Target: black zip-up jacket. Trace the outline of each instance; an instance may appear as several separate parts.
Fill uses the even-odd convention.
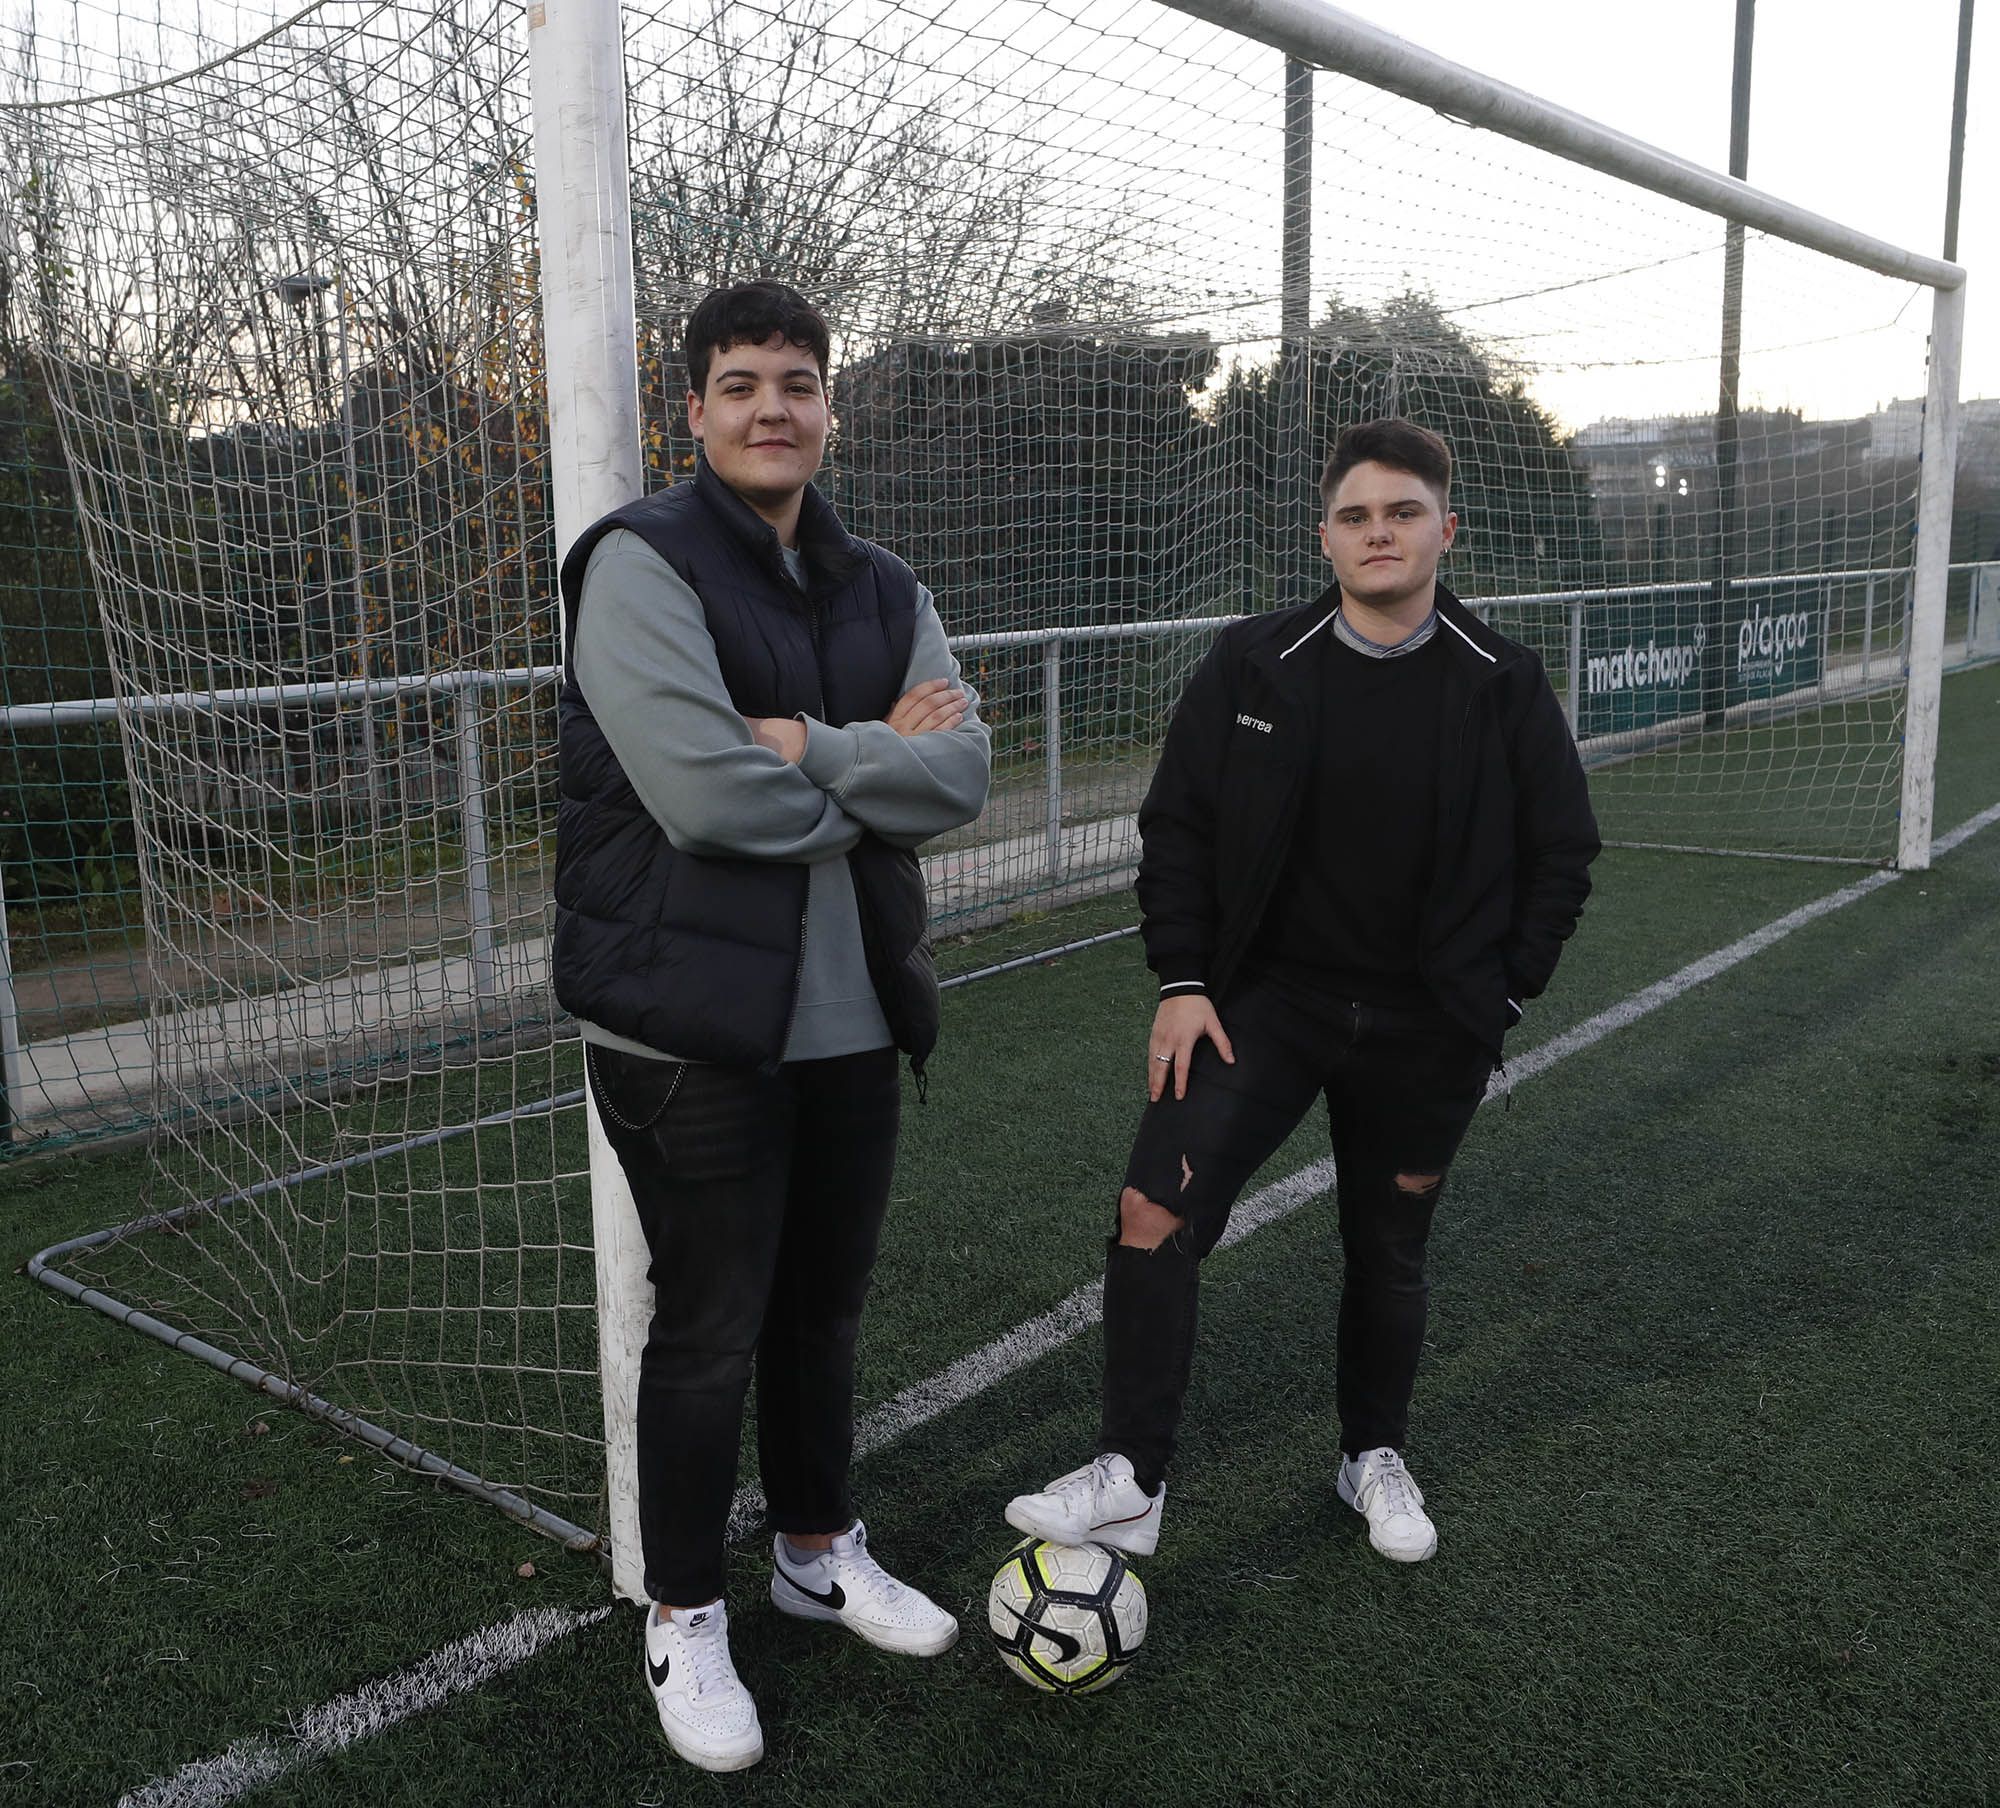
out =
[[[1436,1000],[1495,1056],[1525,1002],[1545,989],[1590,889],[1588,868],[1601,846],[1579,758],[1558,700],[1534,652],[1482,625],[1440,582],[1436,593],[1446,670],[1433,883],[1424,905],[1419,969]],[[1221,997],[1239,972],[1287,863],[1320,739],[1337,586],[1314,604],[1240,622],[1224,629],[1184,690],[1138,820],[1143,846],[1137,885],[1148,963],[1160,978],[1162,997],[1205,991]]]

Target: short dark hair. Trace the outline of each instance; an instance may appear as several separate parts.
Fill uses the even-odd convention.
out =
[[[824,384],[830,362],[830,331],[823,316],[798,292],[772,280],[744,282],[712,291],[697,304],[688,320],[684,336],[684,353],[691,392],[703,395],[714,353],[737,344],[765,345],[776,334],[814,355]]]
[[[1403,418],[1391,417],[1349,426],[1340,433],[1319,481],[1323,507],[1330,507],[1335,493],[1349,471],[1362,462],[1372,462],[1415,476],[1434,488],[1442,505],[1448,502],[1453,459],[1444,438]]]

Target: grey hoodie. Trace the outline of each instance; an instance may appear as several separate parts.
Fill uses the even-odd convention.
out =
[[[990,738],[949,647],[930,592],[921,586],[904,692],[929,678],[948,678],[967,692],[966,718],[954,729],[906,738],[881,720],[837,725],[806,718],[807,749],[797,766],[755,743],[723,680],[700,598],[638,534],[614,529],[591,552],[571,655],[571,672],[637,795],[677,850],[691,854],[806,863],[811,871],[798,1008],[783,1059],[817,1059],[888,1046],[892,1040],[868,977],[847,854],[865,829],[907,848],[974,819],[984,806],[990,769]],[[672,1057],[586,1022],[580,1026],[587,1041],[626,1052]],[[801,555],[785,550],[794,578],[802,575]]]

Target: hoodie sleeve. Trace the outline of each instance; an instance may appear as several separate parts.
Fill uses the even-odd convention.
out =
[[[621,529],[604,535],[587,563],[571,659],[572,674],[633,788],[675,848],[694,855],[814,863],[848,852],[860,838],[863,826],[801,769],[753,741],[745,719],[731,702],[699,599],[677,572],[636,534]]]
[[[955,728],[906,737],[880,719],[837,726],[806,718],[808,740],[799,768],[850,816],[894,845],[909,847],[975,819],[984,807],[990,774],[990,735],[978,716],[979,695],[964,678],[949,646],[930,591],[920,584],[912,645],[901,693],[928,679],[947,678],[967,693],[966,717]]]

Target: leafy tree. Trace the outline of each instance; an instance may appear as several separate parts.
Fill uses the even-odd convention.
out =
[[[1215,371],[1217,352],[1205,334],[1158,335],[1071,320],[1068,300],[1049,300],[1030,329],[997,336],[901,339],[835,373],[840,426],[834,488],[849,524],[906,556],[935,591],[949,629],[961,633],[1081,626],[1227,611],[1234,599],[1223,592],[1230,532],[1224,495],[1213,479],[1214,434],[1190,404]],[[1134,682],[1132,660],[1185,654],[1126,642],[1082,642],[1065,648],[1063,698],[1069,733],[1116,737],[1150,729],[1136,718],[1159,687]],[[1025,742],[1040,732],[1040,647],[976,662],[990,717]]]
[[[1206,335],[1162,336],[1052,322],[1029,331],[989,338],[903,340],[841,369],[836,380],[838,491],[855,528],[905,553],[931,583],[957,632],[1116,622],[1200,612],[1213,598],[1198,578],[1222,513],[1206,464],[1214,436],[1190,404],[1216,368],[1216,351]]]
[[[109,662],[96,612],[71,480],[43,367],[34,352],[28,318],[58,277],[53,196],[37,161],[30,158],[0,199],[0,406],[0,703],[19,704],[109,695]],[[50,729],[19,728],[0,738],[0,879],[12,910],[16,965],[36,965],[35,944],[47,935],[51,908],[67,916],[137,889],[130,805],[115,722]]]
[[[781,0],[754,13],[717,1],[671,67],[635,68],[630,97],[632,231],[645,446],[652,475],[661,482],[692,468],[694,445],[685,426],[684,324],[700,297],[727,283],[764,278],[784,281],[825,309],[837,332],[836,364],[908,338],[993,333],[1024,318],[1046,294],[1050,267],[1087,259],[1091,233],[1054,225],[1032,118],[997,133],[931,70],[922,48],[880,33],[856,44],[831,0]]]
[[[1318,513],[1317,470],[1342,426],[1396,414],[1443,435],[1455,453],[1453,505],[1461,521],[1446,580],[1469,595],[1559,588],[1595,575],[1602,555],[1588,479],[1552,418],[1529,394],[1524,376],[1448,318],[1429,294],[1408,292],[1372,309],[1333,298],[1302,349],[1273,365],[1234,370],[1216,404],[1215,419],[1252,516],[1251,546],[1259,577],[1287,580],[1289,592],[1272,600],[1295,601],[1328,579],[1310,537]]]

